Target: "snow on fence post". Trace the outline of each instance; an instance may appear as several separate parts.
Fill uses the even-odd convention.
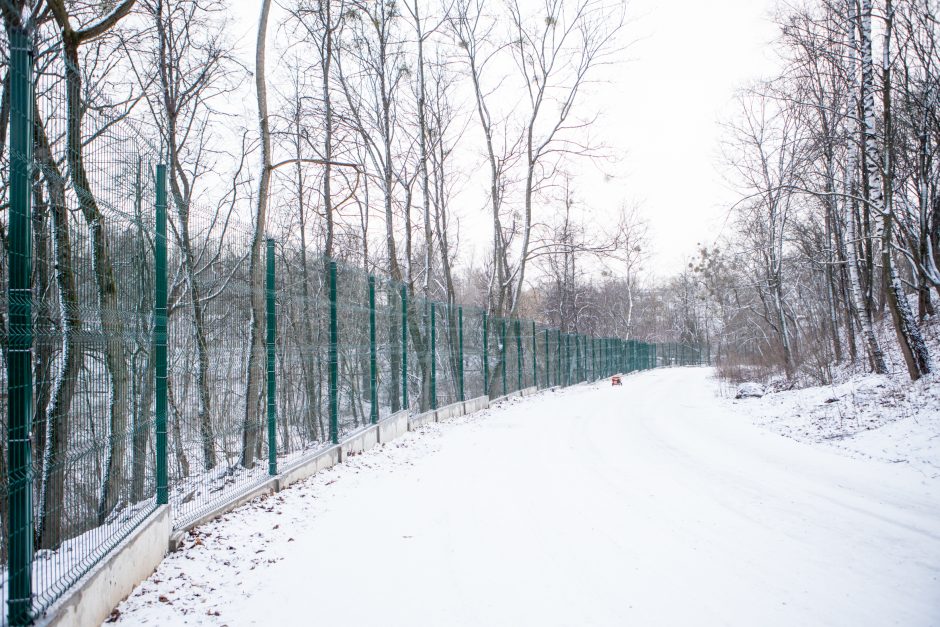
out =
[[[430,409],[437,410],[436,369],[436,364],[437,360],[436,355],[436,305],[432,300],[430,303],[430,393]]]
[[[405,285],[400,286],[401,306],[401,322],[402,332],[401,341],[402,357],[401,368],[402,406],[405,410],[409,408],[408,383],[408,355],[407,346],[408,324],[407,301],[407,290]]]
[[[329,261],[329,294],[330,312],[329,335],[328,370],[329,400],[329,428],[331,443],[339,444],[338,413],[338,331],[337,308],[337,267],[335,261]]]
[[[154,303],[154,340],[155,376],[154,388],[155,398],[155,422],[156,488],[157,504],[168,504],[167,425],[168,396],[167,379],[167,242],[166,225],[167,221],[166,168],[165,164],[157,164],[155,187],[156,193],[155,214]]]
[[[371,273],[368,277],[369,301],[369,325],[370,347],[370,420],[371,424],[377,424],[379,418],[377,392],[377,353],[375,289],[375,278]]]
[[[275,299],[275,243],[273,238],[268,238],[266,244],[266,332],[267,408],[268,469],[269,475],[273,476],[277,475],[277,443],[276,420],[276,375],[275,371],[276,353],[276,322]]]
[[[29,34],[24,26],[17,24],[9,28],[10,121],[8,255],[8,286],[9,320],[7,366],[8,400],[7,410],[8,486],[9,519],[7,523],[8,559],[7,604],[9,625],[26,625],[32,623],[33,508],[32,504],[33,468],[30,437],[32,414],[32,348],[33,344],[31,270],[32,253],[31,228],[32,107],[33,103],[32,65],[33,59]]]
[[[458,365],[459,387],[459,400],[462,402],[466,400],[465,396],[464,363],[463,319],[463,306],[458,306],[458,342],[459,360]]]

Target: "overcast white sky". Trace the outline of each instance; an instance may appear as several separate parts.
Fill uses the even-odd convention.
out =
[[[718,233],[727,214],[727,207],[738,198],[720,173],[719,121],[730,114],[731,100],[737,87],[770,72],[774,65],[767,45],[777,33],[769,18],[774,0],[718,0],[707,2],[692,0],[634,0],[633,9],[637,18],[632,27],[639,41],[630,50],[631,59],[624,67],[609,106],[622,114],[608,120],[611,142],[627,152],[621,178],[608,184],[638,203],[641,213],[650,223],[654,257],[651,264],[659,274],[677,271],[701,243],[710,243]]]
[[[597,172],[586,172],[579,185],[578,196],[602,214],[606,206],[615,209],[623,202],[636,205],[649,224],[653,257],[647,267],[660,277],[678,271],[695,252],[698,243],[710,244],[722,229],[728,206],[738,198],[721,173],[720,121],[729,115],[735,89],[774,70],[775,62],[767,44],[775,37],[776,30],[769,18],[777,0],[632,0],[629,11],[632,17],[624,38],[634,41],[610,83],[591,95],[591,105],[602,111],[600,135],[623,156],[610,179]],[[489,241],[489,220],[472,206],[461,217],[465,259],[478,254]],[[242,49],[250,59],[254,49],[254,31],[261,0],[240,0],[235,4]]]

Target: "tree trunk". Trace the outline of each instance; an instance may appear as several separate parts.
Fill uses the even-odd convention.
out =
[[[886,2],[886,21],[882,71],[883,75],[883,105],[885,144],[883,155],[879,151],[875,121],[874,90],[874,71],[872,55],[871,11],[871,0],[862,0],[862,11],[860,25],[862,52],[862,74],[861,89],[864,130],[864,144],[870,184],[869,195],[870,205],[882,216],[882,263],[886,286],[886,297],[898,339],[911,379],[915,380],[930,372],[929,354],[895,269],[891,253],[893,238],[893,164],[892,160],[893,142],[890,71],[890,42],[893,10],[891,0]],[[879,164],[884,157],[884,174]]]
[[[262,0],[261,15],[258,28],[255,66],[255,74],[261,144],[261,166],[253,237],[250,254],[249,271],[249,283],[251,312],[250,329],[250,342],[246,378],[245,414],[242,429],[242,443],[241,466],[251,469],[254,465],[256,452],[259,442],[261,391],[264,377],[265,331],[264,327],[265,313],[264,266],[261,256],[265,238],[266,218],[271,172],[271,137],[268,116],[265,71],[265,52],[267,23],[270,10],[271,0]]]
[[[81,320],[73,266],[65,187],[66,181],[53,157],[38,106],[34,101],[34,127],[35,157],[41,168],[48,189],[52,222],[51,227],[54,239],[55,279],[62,316],[61,324],[62,350],[60,370],[54,383],[45,426],[46,431],[40,485],[36,533],[39,548],[56,549],[64,539],[64,512],[61,505],[64,494],[70,411],[83,358],[78,336],[81,332]]]
[[[858,247],[865,244],[860,241],[857,229],[859,217],[857,204],[858,188],[855,182],[858,168],[858,148],[850,145],[848,164],[846,168],[847,183],[846,188],[852,201],[846,204],[849,214],[846,219],[848,240],[846,244],[848,279],[850,300],[856,311],[872,369],[877,374],[887,374],[888,370],[885,361],[883,352],[874,329],[870,299],[866,299],[859,271]],[[852,78],[850,117],[861,110],[858,95],[860,89],[857,74],[856,58],[855,17],[849,32],[849,58],[848,73]],[[854,12],[854,0],[847,0],[849,12]],[[865,243],[869,240],[866,231]],[[869,284],[874,281],[870,277]]]

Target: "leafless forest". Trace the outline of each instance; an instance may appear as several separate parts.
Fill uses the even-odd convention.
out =
[[[730,232],[720,244],[702,248],[680,284],[694,284],[708,306],[706,319],[715,326],[721,360],[730,376],[753,376],[754,370],[782,374],[790,381],[830,382],[834,366],[844,366],[881,373],[887,372],[886,352],[899,353],[912,380],[929,373],[932,367],[922,324],[934,314],[940,284],[938,271],[940,224],[938,88],[940,84],[937,3],[929,1],[810,2],[779,10],[779,37],[775,45],[784,62],[781,74],[742,89],[738,97],[739,113],[727,126],[724,154],[743,195],[729,213]]]

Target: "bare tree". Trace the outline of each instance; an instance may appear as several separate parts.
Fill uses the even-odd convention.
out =
[[[930,372],[930,360],[926,346],[905,294],[893,260],[894,216],[894,153],[892,119],[890,40],[893,33],[893,0],[886,0],[882,70],[882,102],[884,122],[883,145],[879,145],[875,121],[874,90],[874,66],[872,57],[871,0],[862,0],[858,23],[861,46],[861,77],[860,88],[865,158],[870,182],[867,201],[882,219],[882,262],[889,305],[898,339],[911,378],[915,380]]]
[[[255,63],[255,86],[258,108],[259,133],[261,145],[261,158],[254,219],[254,227],[249,260],[249,282],[251,314],[250,323],[250,341],[246,377],[245,411],[242,432],[241,465],[246,468],[253,468],[259,441],[261,391],[264,378],[264,345],[265,339],[264,326],[265,316],[264,265],[261,254],[265,239],[267,216],[272,170],[272,144],[268,109],[265,64],[268,19],[272,0],[262,0],[261,10],[257,33]]]

